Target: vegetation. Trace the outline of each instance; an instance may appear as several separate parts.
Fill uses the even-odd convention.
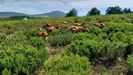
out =
[[[75,16],[77,16],[77,11],[74,7],[73,9],[69,11],[66,15],[66,17]]]
[[[10,75],[11,74],[17,74],[15,75],[23,74],[28,74],[32,73],[38,68],[42,66],[47,57],[47,52],[45,48],[45,43],[43,39],[42,38],[34,37],[30,35],[31,37],[29,38],[20,31],[21,32],[16,32],[13,34],[5,38],[6,39],[2,41],[0,47],[0,66],[1,64],[0,69],[1,69],[0,72],[1,74],[5,75],[6,73]]]
[[[116,7],[108,7],[106,11],[106,14],[122,14],[123,13],[122,9],[118,6],[114,6]]]
[[[123,10],[124,15],[125,14],[132,13],[131,9],[129,8],[130,9],[126,8],[124,9]]]
[[[87,75],[91,73],[92,69],[91,68],[91,64],[88,60],[87,58],[78,56],[77,54],[76,56],[72,55],[68,56],[64,55],[65,56],[59,56],[51,58],[49,58],[49,60],[45,62],[44,67],[45,65],[46,73],[46,74],[51,75],[51,74],[62,75],[63,74],[68,75],[72,75],[75,74],[73,75],[77,74],[79,75],[79,74],[83,75]]]
[[[92,15],[100,15],[100,10],[99,10],[95,7],[93,7],[87,14],[87,16]]]
[[[26,16],[10,16],[12,17],[7,18],[9,17],[5,18],[7,17],[3,18],[0,18],[1,21],[5,21],[18,20],[24,20],[25,18],[28,19],[36,19],[34,17]]]
[[[117,57],[122,56],[123,53],[124,55],[124,51],[127,45],[128,44],[126,44],[122,42],[117,42],[103,41],[96,40],[98,41],[96,41],[92,39],[85,39],[81,40],[77,40],[73,42],[70,46],[70,48],[68,48],[68,50],[75,54],[79,54],[79,55],[88,57],[90,59],[96,58],[99,57],[97,58],[102,57],[113,58]]]
[[[0,21],[0,75],[29,75],[33,74],[38,75],[53,75],[53,74],[57,75],[61,75],[65,74],[70,75],[99,75],[97,74],[104,75],[111,75],[109,74],[118,75],[126,75],[128,71],[129,72],[132,72],[132,68],[133,42],[133,14],[121,14],[117,15],[108,15],[102,16],[98,15],[94,16],[74,17],[58,18],[36,19],[20,20],[4,21]],[[60,28],[52,31],[48,33],[48,40],[46,40],[42,37],[39,37],[35,34],[38,32],[45,32],[44,26],[46,22],[52,26],[52,25],[59,26],[63,27],[66,24],[68,25],[68,29],[66,28]],[[71,32],[69,28],[78,23],[74,23],[76,22],[80,22],[78,24],[83,23],[83,26],[78,25],[87,29],[87,31],[85,32],[74,32],[76,33]],[[92,22],[100,23],[105,25],[106,26],[102,29],[101,29],[93,24]],[[69,22],[68,23],[62,23],[65,21]]]
[[[129,71],[133,72],[133,54],[132,54],[130,55],[129,56],[127,60],[127,62],[129,69],[128,67]]]
[[[51,46],[55,47],[64,46],[71,43],[72,37],[73,37],[72,33],[71,33],[67,30],[59,30],[55,31],[51,33],[50,32],[49,42]]]

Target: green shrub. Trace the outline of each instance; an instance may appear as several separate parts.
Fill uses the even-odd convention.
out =
[[[35,32],[37,32],[33,29],[28,29],[28,31],[26,30],[23,31],[23,34],[27,36],[28,38],[33,37],[35,36]]]
[[[130,52],[132,52],[133,54],[133,35],[127,35],[127,40],[125,41],[129,44],[128,45]]]
[[[107,34],[102,32],[97,34],[96,36],[96,34],[92,32],[93,33],[79,33],[74,35],[73,41],[76,40],[83,40],[87,39],[99,41],[106,40],[108,40],[108,38]]]
[[[45,66],[46,74],[50,75],[54,74],[61,75],[65,74],[66,75],[78,75],[76,74],[81,75],[87,75],[91,73],[92,69],[91,70],[91,65],[87,58],[78,56],[79,55],[73,56],[75,55],[69,55],[71,56],[63,55],[65,56],[61,56],[53,57],[47,60],[44,65]]]
[[[126,59],[128,55],[132,53],[133,53],[133,35],[129,33],[127,34],[128,33],[118,32],[116,33],[114,33],[111,37],[110,35],[111,41],[120,41],[128,44],[127,45],[124,55],[125,54]]]
[[[62,30],[59,30],[52,32],[49,36],[48,40],[51,46],[55,47],[64,46],[71,43],[71,41],[73,37],[72,33],[68,32],[70,31]]]
[[[68,48],[68,52],[81,55],[81,56],[85,56],[89,58],[100,57],[100,56],[102,57],[106,57],[113,58],[119,56],[123,56],[124,53],[127,46],[127,44],[119,41],[117,42],[103,41],[97,41],[93,39],[94,40],[90,39],[86,39],[82,40],[76,40],[72,42]]]
[[[132,32],[133,30],[133,25],[129,23],[115,23],[109,22],[111,23],[107,23],[106,27],[104,29],[104,33],[105,31],[108,35],[112,33],[119,32],[127,32],[125,31]]]
[[[15,32],[14,34],[10,35],[9,34],[6,38],[2,43],[2,45],[7,46],[12,46],[16,44],[17,43],[24,44],[28,44],[29,43],[27,37],[21,32]]]
[[[2,33],[0,33],[0,43],[4,41],[6,37],[6,35]]]
[[[41,68],[43,64],[47,58],[47,51],[46,49],[44,40],[42,38],[30,36],[30,37],[29,39],[26,35],[25,36],[23,32],[17,32],[13,34],[6,37],[6,39],[1,43],[0,48],[0,74],[4,74],[9,71],[6,71],[9,70],[11,73],[11,75],[14,74],[18,75],[23,74],[32,74],[36,69]],[[4,69],[8,69],[6,70]]]
[[[91,57],[92,53],[94,53],[94,50],[98,52],[101,52],[99,51],[100,43],[96,42],[98,41],[92,40],[81,40],[83,41],[79,40],[75,40],[75,41],[71,43],[70,47],[68,47],[68,51],[74,53],[74,54],[78,54],[82,56],[85,56],[91,58],[92,56]]]
[[[94,40],[98,40],[96,41],[100,40],[98,36],[94,33],[77,33],[79,34],[75,34],[73,40],[73,41],[78,40],[82,40],[80,41],[87,39]]]
[[[1,49],[0,54],[1,55],[0,58],[0,65],[1,71],[5,69],[6,69],[10,70],[12,74],[20,74],[22,73],[29,74],[33,72],[38,68],[42,66],[42,65],[46,59],[47,54],[46,49],[42,48],[43,49],[38,50],[34,47],[29,45],[21,45],[17,44],[19,45],[14,45],[13,47],[3,48],[4,49],[0,48]]]
[[[125,42],[127,39],[127,37],[125,33],[121,32],[117,32],[115,33],[114,33],[111,35],[110,36],[111,41],[121,41]]]
[[[129,45],[126,43],[120,42],[122,41],[118,41],[116,42],[106,42],[104,49],[105,47],[105,51],[104,51],[106,56],[109,57],[114,58],[115,57],[119,57],[123,56],[127,46]],[[101,52],[102,52],[102,51],[101,50]]]
[[[103,31],[99,28],[94,26],[93,26],[88,30],[92,33],[95,33],[97,35]]]
[[[36,37],[31,35],[30,36],[29,34],[30,38],[26,35],[24,35],[26,34],[21,31],[20,31],[18,32],[17,32],[13,34],[6,37],[6,38],[2,43],[2,45],[6,45],[11,46],[15,45],[19,43],[19,44],[30,45],[31,45],[37,48],[41,47],[45,47],[45,42],[43,38]]]
[[[36,37],[31,37],[33,38],[30,38],[31,45],[35,47],[39,50],[40,48],[45,47],[45,43],[44,39]]]
[[[6,69],[5,68],[2,72],[2,75],[11,75],[11,72]]]
[[[129,55],[127,60],[126,60],[129,70],[129,71],[133,72],[133,54]]]
[[[102,32],[98,34],[97,37],[99,41],[105,40],[109,40],[109,38],[107,34]]]

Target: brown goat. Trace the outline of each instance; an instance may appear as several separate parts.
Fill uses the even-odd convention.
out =
[[[69,30],[74,33],[81,32],[87,32],[88,30],[81,26],[71,26]]]
[[[38,32],[35,34],[39,37],[43,37],[46,41],[48,38],[48,33],[46,32]]]
[[[54,30],[58,29],[59,27],[55,25],[49,26],[51,25],[46,24],[44,27],[46,31],[47,30],[48,33],[53,31]]]
[[[103,29],[105,26],[104,22],[103,24],[102,21],[94,22],[96,21],[91,21],[90,25],[91,23],[92,25],[97,27],[101,29]]]
[[[75,26],[82,26],[86,23],[74,23]]]
[[[105,24],[101,23],[93,23],[93,26],[95,26],[101,29],[103,29],[105,26]]]

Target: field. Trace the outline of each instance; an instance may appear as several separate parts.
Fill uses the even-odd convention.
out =
[[[9,20],[4,21],[4,20],[0,21],[0,75],[132,75],[133,73],[133,14],[127,14],[123,15],[117,15],[95,16],[74,17],[60,18],[46,18],[40,19],[18,20]],[[39,37],[35,34],[38,32],[43,32],[47,31],[43,28],[47,22],[50,25],[56,25],[63,26],[65,21],[69,22],[68,23],[69,27],[73,26],[75,22],[77,22],[84,23],[84,27],[88,31],[82,32],[72,32],[68,29],[67,28],[59,29],[54,30],[48,33],[48,41],[47,39],[46,41],[44,37]],[[99,22],[101,22],[106,26],[102,29],[98,28],[98,27],[91,24],[92,21]],[[39,31],[38,28],[42,28]]]

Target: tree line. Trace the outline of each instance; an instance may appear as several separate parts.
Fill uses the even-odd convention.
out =
[[[112,14],[124,14],[133,13],[133,11],[129,8],[125,8],[123,9],[118,6],[113,6],[115,7],[108,7],[106,10],[106,11],[105,15]],[[95,7],[94,7],[89,11],[88,12],[86,15],[86,16],[93,15],[101,15],[101,11]],[[79,15],[77,14],[77,10],[74,8],[70,10],[66,15],[66,17],[75,16]]]

